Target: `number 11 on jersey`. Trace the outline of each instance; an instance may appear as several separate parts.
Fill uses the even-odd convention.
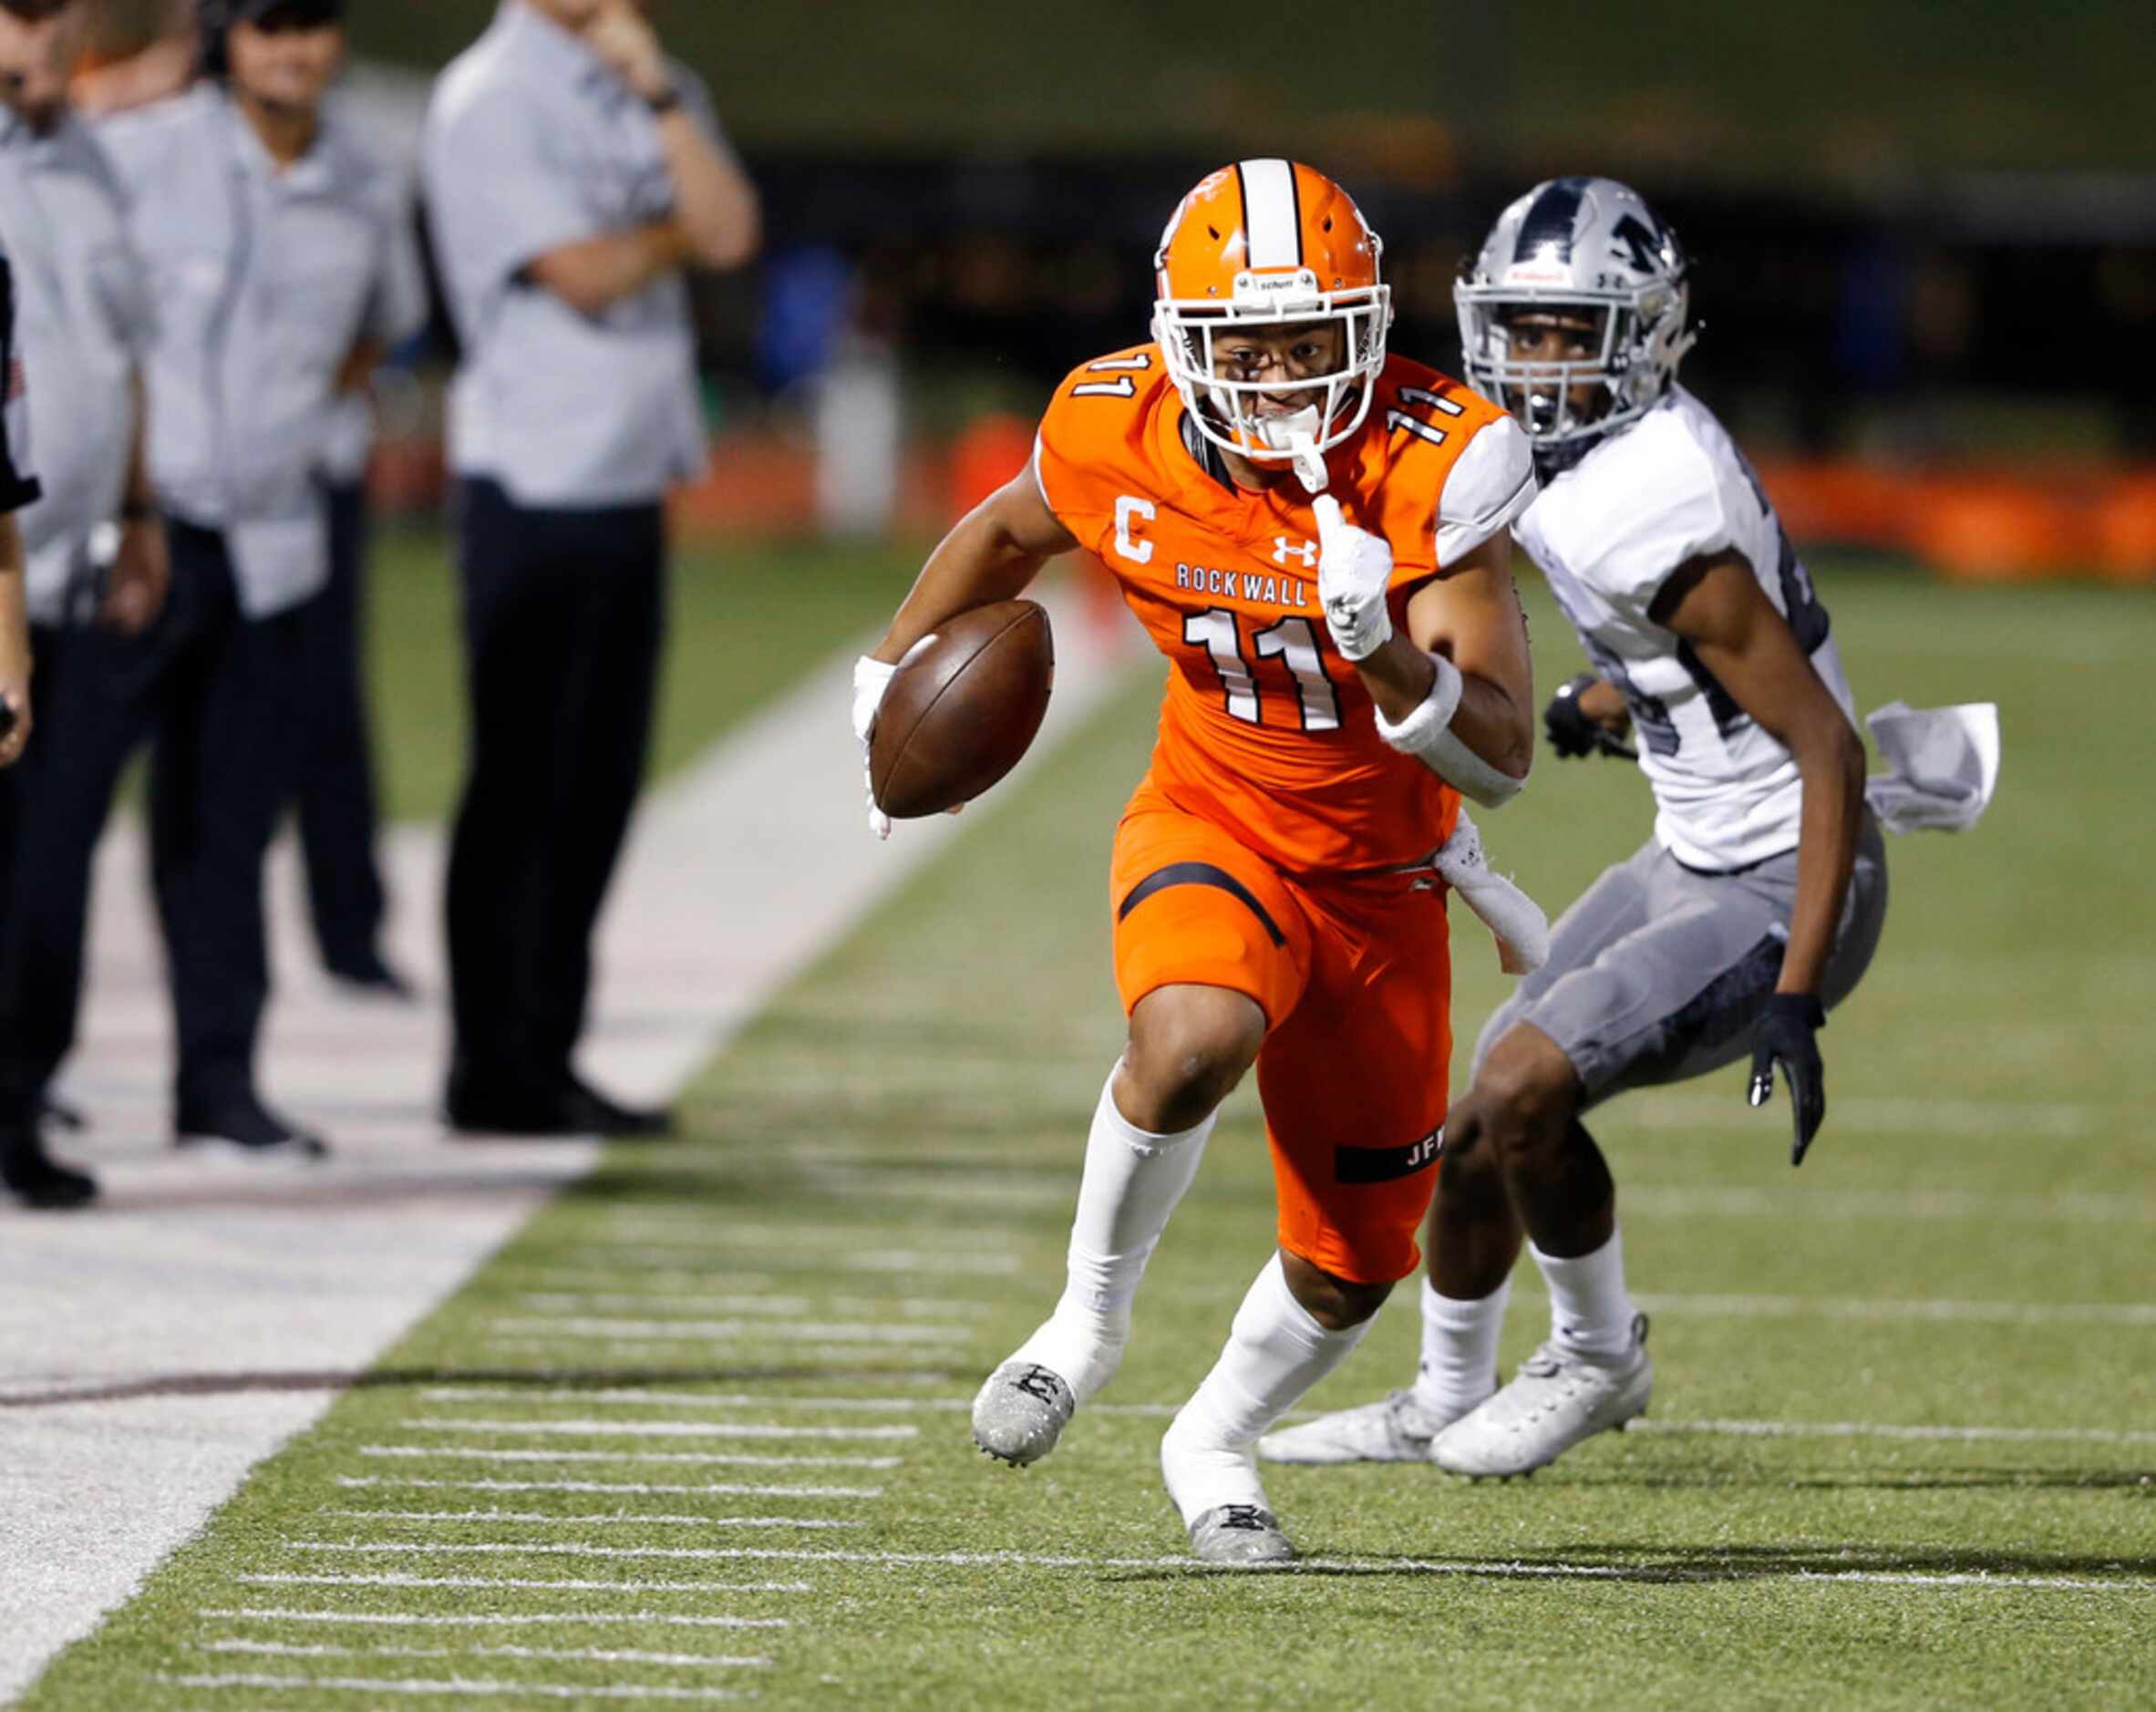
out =
[[[1281,658],[1297,696],[1302,730],[1315,732],[1338,729],[1340,719],[1336,693],[1325,669],[1311,623],[1302,617],[1286,617],[1252,637],[1256,660]],[[1261,690],[1253,664],[1243,652],[1240,624],[1235,614],[1228,609],[1213,608],[1184,616],[1184,642],[1206,651],[1220,681],[1227,712],[1232,717],[1252,724],[1263,724]]]

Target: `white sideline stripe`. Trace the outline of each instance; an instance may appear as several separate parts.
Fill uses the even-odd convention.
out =
[[[815,1591],[810,1583],[718,1583],[693,1581],[612,1581],[541,1578],[506,1578],[474,1576],[425,1576],[408,1573],[259,1572],[237,1574],[233,1579],[242,1584],[270,1586],[358,1586],[410,1588],[508,1589],[625,1593],[676,1592],[704,1593],[808,1593]],[[740,1626],[789,1626],[790,1619],[739,1619]]]
[[[449,1648],[387,1645],[364,1646],[258,1641],[232,1638],[198,1644],[199,1650],[214,1654],[237,1654],[287,1657],[450,1658],[462,1656],[514,1658],[566,1662],[629,1663],[711,1668],[735,1668],[769,1666],[769,1656],[745,1656],[599,1648],[577,1649],[537,1647],[511,1645]]]
[[[1975,1426],[1914,1425],[1845,1422],[1792,1422],[1741,1419],[1674,1419],[1640,1417],[1628,1423],[1625,1430],[1749,1437],[1873,1437],[1920,1441],[1966,1442],[2063,1442],[2115,1445],[2156,1445],[2156,1430],[2066,1428],[2046,1428]]]
[[[1637,1294],[1635,1301],[1649,1311],[1716,1317],[1827,1317],[1864,1320],[1965,1322],[2017,1325],[2088,1324],[2156,1327],[2156,1304],[2044,1304],[1927,1299],[1840,1298],[1768,1294]]]
[[[985,1316],[996,1311],[992,1304],[934,1298],[787,1295],[764,1293],[728,1294],[693,1294],[646,1292],[619,1293],[526,1292],[521,1297],[521,1305],[535,1311],[576,1314],[597,1310],[666,1309],[687,1312],[784,1316],[805,1314],[819,1305],[841,1313],[872,1315],[887,1311],[923,1315],[938,1314],[963,1316]]]
[[[737,1319],[665,1321],[572,1316],[548,1317],[512,1316],[490,1320],[488,1329],[512,1334],[556,1336],[736,1342],[779,1339],[791,1346],[797,1339],[837,1345],[854,1343],[964,1344],[977,1336],[972,1328],[955,1326],[885,1325],[859,1322],[809,1323],[790,1325],[759,1325]]]
[[[340,1519],[429,1523],[493,1521],[558,1526],[608,1525],[680,1525],[718,1528],[824,1530],[856,1530],[867,1524],[857,1521],[782,1517],[709,1516],[632,1512],[580,1515],[485,1510],[456,1511],[426,1511],[393,1510],[344,1509],[321,1512]]]
[[[474,1419],[462,1418],[418,1418],[407,1423],[412,1429],[484,1434],[547,1435],[601,1437],[861,1439],[886,1440],[917,1438],[920,1428],[910,1425],[847,1427],[789,1426],[773,1423],[698,1423],[670,1421],[539,1420]]]
[[[796,1455],[705,1452],[646,1452],[622,1450],[491,1449],[452,1446],[376,1445],[361,1447],[360,1454],[365,1457],[433,1459],[452,1459],[509,1462],[591,1462],[711,1466],[849,1468],[882,1470],[900,1467],[901,1459],[893,1456]]]
[[[2156,1223],[2156,1203],[2119,1197],[2065,1195],[2037,1198],[1954,1191],[1833,1191],[1737,1187],[1663,1186],[1627,1183],[1619,1190],[1625,1212],[1659,1217],[1766,1217],[1777,1219],[1973,1221],[2114,1223]]]
[[[555,1551],[609,1556],[692,1555],[699,1558],[866,1564],[898,1568],[935,1566],[1102,1569],[1180,1569],[1197,1573],[1246,1573],[1245,1569],[1201,1563],[1184,1555],[1109,1558],[1015,1552],[913,1552],[741,1547],[697,1549],[529,1547],[511,1542],[424,1548],[440,1552],[506,1552]],[[1274,1572],[1293,1574],[1298,1570],[1374,1575],[1408,1573],[1517,1579],[1630,1580],[1653,1575],[1665,1567],[1651,1562],[1634,1565],[1488,1562],[1470,1560],[1388,1560],[1311,1558]],[[1874,1583],[1920,1586],[2091,1591],[2156,1594],[2156,1579],[2113,1579],[1997,1575],[1989,1573],[1798,1570],[1780,1579],[1800,1582]],[[372,1552],[411,1548],[287,1540],[290,1549]]]
[[[502,1492],[553,1492],[584,1494],[746,1496],[779,1498],[874,1500],[885,1496],[882,1487],[810,1486],[723,1482],[696,1483],[665,1483],[562,1480],[453,1480],[365,1476],[338,1476],[336,1485],[356,1490],[390,1488]]]
[[[917,1249],[882,1250],[809,1258],[789,1246],[774,1251],[795,1259],[795,1271],[891,1273],[934,1272],[947,1274],[1008,1274],[1020,1272],[1024,1261],[1018,1253],[1007,1252],[946,1253]],[[613,1275],[642,1270],[638,1263],[651,1254],[708,1253],[713,1244],[648,1237],[613,1244],[584,1243],[567,1252],[601,1260],[610,1254],[621,1257],[613,1263]]]
[[[580,1687],[511,1681],[455,1677],[439,1681],[398,1678],[322,1677],[243,1673],[150,1673],[148,1679],[167,1686],[194,1689],[260,1688],[428,1696],[520,1696],[568,1700],[591,1699],[711,1703],[738,1700],[742,1697],[734,1690],[615,1685]]]
[[[505,1614],[370,1614],[285,1607],[199,1608],[194,1614],[203,1618],[346,1625],[467,1627],[569,1624],[655,1625],[738,1629],[790,1627],[790,1620],[717,1614],[692,1614],[638,1611],[599,1613],[583,1611]]]

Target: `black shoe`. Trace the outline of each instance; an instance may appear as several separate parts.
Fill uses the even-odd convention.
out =
[[[410,1005],[418,995],[413,984],[375,953],[370,952],[362,957],[325,963],[325,967],[334,984],[353,996]]]
[[[0,1182],[27,1208],[41,1210],[67,1210],[85,1205],[96,1197],[98,1189],[95,1179],[87,1173],[57,1162],[46,1154],[40,1145],[19,1143],[0,1155]]]
[[[672,1132],[671,1113],[624,1108],[573,1078],[538,1084],[510,1081],[486,1082],[452,1073],[445,1097],[444,1119],[453,1132],[469,1135],[542,1138],[633,1136],[652,1137]]]
[[[572,1074],[570,1083],[571,1098],[589,1114],[589,1121],[599,1132],[609,1136],[653,1139],[675,1134],[674,1112],[663,1107],[642,1108],[627,1106],[615,1101]]]
[[[471,1136],[511,1136],[528,1138],[585,1137],[596,1133],[587,1113],[573,1107],[561,1083],[506,1078],[487,1080],[453,1070],[449,1079],[443,1104],[443,1120],[453,1132]]]
[[[270,1109],[251,1093],[210,1107],[181,1107],[175,1128],[176,1146],[186,1147],[222,1142],[258,1156],[275,1154],[311,1160],[325,1158],[329,1150],[325,1140]]]

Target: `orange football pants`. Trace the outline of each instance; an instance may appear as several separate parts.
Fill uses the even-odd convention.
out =
[[[1364,1284],[1392,1283],[1417,1270],[1417,1236],[1433,1193],[1450,1066],[1449,950],[1443,890],[1428,874],[1368,874],[1347,878],[1290,878],[1214,822],[1178,809],[1149,781],[1131,800],[1118,830],[1111,868],[1115,974],[1126,1014],[1157,987],[1190,983],[1243,992],[1263,1008],[1269,1027],[1255,1067],[1275,1176],[1280,1247],[1339,1277]]]

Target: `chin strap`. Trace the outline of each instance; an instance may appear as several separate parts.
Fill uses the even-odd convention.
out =
[[[1314,495],[1324,493],[1329,486],[1329,474],[1323,457],[1317,449],[1315,438],[1303,432],[1289,436],[1289,447],[1293,466],[1298,478],[1308,492]]]
[[[1492,809],[1502,806],[1519,793],[1523,784],[1484,760],[1449,729],[1464,688],[1462,674],[1443,655],[1430,655],[1436,673],[1429,694],[1398,725],[1389,722],[1381,708],[1375,711],[1379,736],[1393,748],[1414,757],[1476,803]]]

